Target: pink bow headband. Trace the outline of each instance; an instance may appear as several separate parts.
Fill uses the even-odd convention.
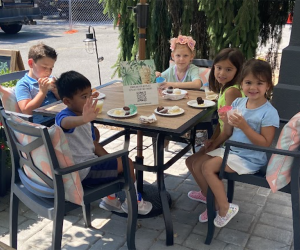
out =
[[[172,38],[170,41],[170,47],[171,51],[174,51],[176,44],[176,43],[181,44],[187,44],[188,46],[191,50],[192,51],[194,51],[195,46],[196,42],[191,36],[184,36],[180,35],[176,38]]]

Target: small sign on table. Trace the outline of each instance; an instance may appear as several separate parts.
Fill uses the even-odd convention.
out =
[[[157,85],[155,82],[155,66],[153,60],[142,60],[138,61],[133,61],[129,62],[125,61],[120,63],[121,69],[121,75],[123,82],[124,101],[126,106],[130,104],[133,104],[137,106],[154,105],[158,104],[158,96]]]

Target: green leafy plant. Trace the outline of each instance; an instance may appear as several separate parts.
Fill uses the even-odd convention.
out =
[[[2,86],[7,87],[14,87],[17,83],[18,80],[14,80],[6,82],[5,82],[1,84]],[[12,72],[7,68],[4,68],[0,70],[0,75],[8,74]]]
[[[4,151],[4,155],[2,153],[2,157],[5,155],[5,166],[7,166],[7,168],[11,168],[11,163],[10,150],[7,144],[7,143],[4,131],[3,125],[0,121],[0,150],[3,151]],[[16,85],[18,80],[14,80],[6,82],[5,82],[1,84],[2,86],[9,87],[13,87]],[[0,75],[8,74],[12,72],[7,68],[2,68],[0,71]]]

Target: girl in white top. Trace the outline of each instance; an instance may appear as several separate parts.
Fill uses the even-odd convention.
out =
[[[195,177],[200,185],[203,195],[206,196],[208,184],[214,194],[216,201],[217,215],[214,221],[215,226],[222,227],[226,225],[237,213],[239,209],[238,205],[228,203],[223,183],[218,176],[222,162],[224,153],[224,148],[219,148],[215,149],[218,145],[222,145],[227,139],[262,146],[269,147],[273,140],[276,128],[279,127],[279,117],[277,111],[269,102],[266,98],[269,98],[273,88],[271,66],[266,62],[261,60],[251,59],[244,66],[241,73],[241,87],[247,97],[237,99],[232,103],[232,107],[238,107],[242,114],[234,113],[227,118],[227,112],[219,113],[220,118],[224,121],[224,128],[221,134],[213,143],[212,148],[215,150],[210,151],[193,162],[193,166]],[[247,174],[251,174],[257,171],[268,162],[265,153],[256,151],[232,147],[229,154],[225,171],[230,173]],[[206,211],[198,217],[201,222],[207,221]]]

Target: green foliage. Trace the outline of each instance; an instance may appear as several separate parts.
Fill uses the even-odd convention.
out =
[[[148,0],[149,8],[149,15],[148,26],[146,30],[146,59],[154,59],[157,71],[162,71],[168,68],[171,54],[169,40],[173,37],[180,35],[178,34],[191,35],[197,41],[196,48],[196,56],[203,58],[208,58],[208,48],[207,44],[208,40],[205,23],[205,17],[204,12],[198,12],[198,5],[196,0]],[[119,45],[120,51],[118,59],[116,63],[113,67],[119,67],[119,61],[128,61],[138,59],[138,45],[139,41],[137,24],[136,20],[136,16],[132,10],[128,9],[128,5],[134,7],[140,2],[136,0],[124,0],[120,1],[112,0],[98,0],[104,3],[105,7],[104,12],[115,19],[114,23],[115,27],[118,25],[119,31]]]
[[[18,80],[14,80],[6,82],[5,82],[1,84],[2,86],[9,87],[14,87],[16,85]],[[6,68],[7,69],[3,69],[0,71],[0,75],[2,75],[11,73],[10,70]]]
[[[168,68],[171,52],[169,48],[169,42],[170,38],[179,36],[179,34],[192,36],[196,40],[195,58],[211,58],[222,49],[228,47],[239,47],[247,59],[255,56],[257,46],[263,45],[272,38],[271,51],[277,54],[278,46],[281,39],[281,33],[282,25],[286,23],[288,13],[293,7],[295,0],[201,0],[148,0],[149,8],[149,18],[148,27],[146,30],[146,59],[154,59],[157,71],[162,71]],[[141,1],[137,0],[124,0],[120,1],[112,0],[98,0],[104,3],[105,7],[104,12],[114,18],[114,25],[118,27],[120,32],[119,39],[120,43],[119,45],[120,51],[118,60],[114,66],[118,68],[120,61],[129,61],[138,59],[138,46],[139,40],[136,16],[132,10],[128,9],[128,5],[134,7]]]
[[[247,59],[255,56],[255,51],[257,46],[257,42],[259,31],[258,6],[258,0],[236,0],[232,1],[220,0],[198,0],[199,4],[199,9],[205,12],[207,17],[209,35],[211,40],[211,46],[213,50],[213,53],[217,53],[222,49],[228,47],[233,47],[240,48]]]

